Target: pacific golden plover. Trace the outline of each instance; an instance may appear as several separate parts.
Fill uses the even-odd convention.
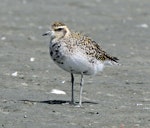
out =
[[[73,74],[81,74],[80,89],[79,107],[80,106],[82,106],[82,100],[83,80],[83,75],[94,75],[98,72],[103,70],[105,64],[107,63],[114,64],[118,64],[118,58],[111,56],[101,49],[100,45],[98,44],[93,40],[89,37],[84,35],[77,32],[72,32],[64,23],[60,22],[54,22],[51,27],[51,30],[43,34],[43,36],[49,35],[50,37],[50,42],[49,47],[50,55],[54,62],[60,67],[66,71],[68,71],[71,75],[72,90],[71,103],[74,104],[74,76]]]

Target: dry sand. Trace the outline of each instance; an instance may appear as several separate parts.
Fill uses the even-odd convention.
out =
[[[0,127],[3,128],[150,128],[150,44],[150,0],[144,0],[82,0],[71,1],[69,0],[42,0],[6,0],[0,3],[0,88]],[[49,38],[45,38],[41,36],[44,32],[48,30],[49,25],[55,21],[63,21],[71,28],[83,32],[99,42],[106,51],[111,54],[118,57],[122,66],[107,67],[103,72],[93,77],[86,76],[83,94],[83,108],[77,108],[65,103],[70,100],[71,95],[70,74],[57,67],[50,58],[48,48],[49,43]],[[76,75],[75,97],[77,102],[79,99],[79,82],[80,76]],[[67,95],[58,95],[50,93],[52,89],[57,89],[65,91]]]

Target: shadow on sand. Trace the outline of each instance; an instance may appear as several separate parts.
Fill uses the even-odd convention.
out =
[[[52,104],[52,105],[55,104],[59,104],[57,105],[61,104],[59,105],[64,104],[71,104],[71,102],[70,101],[62,100],[48,100],[42,101],[28,100],[20,100],[18,101],[23,101],[25,103],[29,102],[32,103],[39,103]],[[88,101],[84,101],[81,103],[86,104],[99,104],[96,102]],[[77,104],[80,102],[76,102]]]

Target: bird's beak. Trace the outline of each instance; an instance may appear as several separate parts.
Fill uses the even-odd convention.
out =
[[[44,36],[51,35],[52,33],[52,31],[48,31],[45,33],[41,35]]]

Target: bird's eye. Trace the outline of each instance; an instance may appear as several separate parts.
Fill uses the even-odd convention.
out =
[[[59,31],[63,30],[63,28],[59,28],[54,31]]]

